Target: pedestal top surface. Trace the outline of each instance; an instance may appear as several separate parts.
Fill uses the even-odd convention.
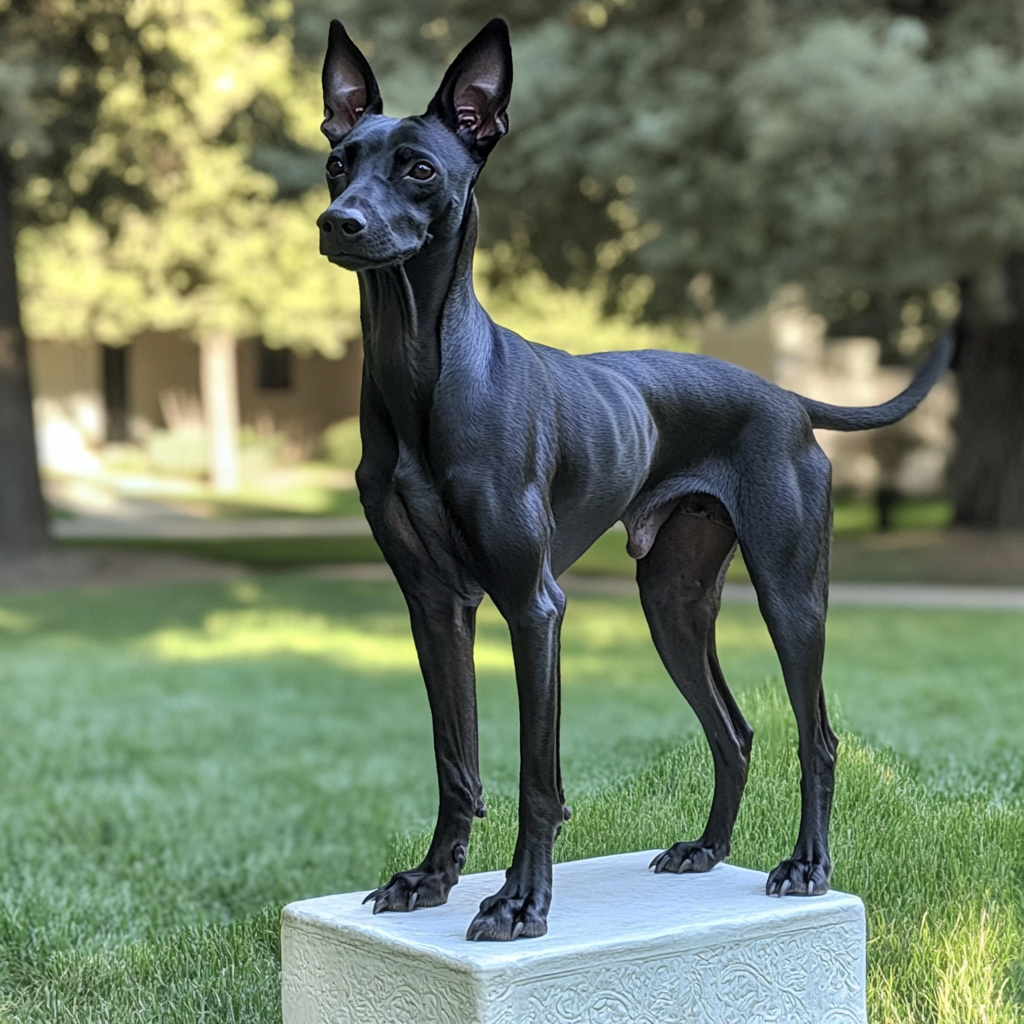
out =
[[[287,923],[356,933],[395,946],[460,963],[473,971],[496,969],[593,950],[649,944],[660,939],[691,940],[696,946],[708,933],[732,929],[755,930],[763,934],[809,927],[817,917],[839,919],[864,913],[858,897],[833,891],[823,896],[771,898],[765,895],[766,874],[723,864],[705,874],[655,874],[646,868],[657,850],[558,864],[553,869],[553,899],[547,936],[508,943],[468,942],[464,936],[481,900],[497,891],[504,882],[504,872],[464,875],[444,906],[405,913],[371,914],[371,904],[361,905],[365,892],[322,897],[289,904],[283,912]]]

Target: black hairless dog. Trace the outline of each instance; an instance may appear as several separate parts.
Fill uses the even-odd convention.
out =
[[[802,784],[801,824],[795,850],[767,878],[768,895],[825,893],[830,881],[828,833],[836,754],[821,683],[831,524],[830,466],[811,429],[859,430],[893,423],[917,406],[948,362],[949,340],[940,343],[904,393],[878,408],[848,409],[807,400],[726,362],[657,350],[575,356],[527,341],[492,321],[475,297],[471,275],[477,220],[473,187],[491,149],[507,130],[512,67],[507,25],[496,18],[458,54],[423,116],[387,118],[369,64],[338,21],[332,21],[323,79],[331,204],[319,219],[321,253],[359,275],[365,355],[360,414],[363,452],[356,479],[369,524],[405,595],[432,715],[440,798],[436,829],[424,861],[371,893],[375,913],[443,905],[465,862],[473,817],[485,814],[479,777],[473,652],[475,611],[486,592],[509,625],[519,694],[521,762],[518,840],[504,886],[482,903],[467,938],[504,940],[544,935],[551,894],[553,842],[567,817],[559,763],[559,636],[566,600],[556,578],[617,520],[625,523],[644,612],[666,669],[699,718],[713,753],[716,784],[708,823],[699,839],[677,843],[653,860],[657,872],[705,872],[727,856],[749,764],[752,733],[727,687],[717,659],[714,632],[725,570],[738,541],[777,652],[798,726]]]

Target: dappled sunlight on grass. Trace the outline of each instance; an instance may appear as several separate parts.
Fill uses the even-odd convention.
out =
[[[25,614],[0,607],[0,631],[8,633],[27,633],[34,627],[35,621],[33,617]]]
[[[774,648],[764,623],[756,609],[750,608],[741,609],[729,608],[719,617],[716,629],[716,642],[719,653],[744,654],[766,654],[774,656]]]
[[[876,935],[868,948],[879,959],[895,960],[894,951],[884,947],[908,942],[910,954],[901,956],[899,966],[877,967],[871,972],[871,990],[877,1010],[874,1019],[889,1024],[1019,1024],[1022,1009],[1010,990],[1011,977],[1024,944],[1024,930],[1019,914],[1009,902],[1001,903],[989,899],[976,901],[965,907],[940,907],[936,913],[924,913],[918,928],[908,936]]]
[[[242,659],[272,655],[291,655],[319,658],[335,666],[371,671],[418,670],[418,661],[408,622],[397,617],[365,617],[355,626],[319,614],[284,608],[261,609],[225,609],[209,613],[199,628],[171,628],[155,631],[143,641],[143,649],[164,661],[203,661],[223,659]],[[476,665],[481,670],[511,671],[513,665],[508,643],[492,642],[482,635],[475,646]]]
[[[143,641],[143,649],[164,661],[202,661],[255,658],[270,655],[294,655],[320,658],[335,665],[374,670],[416,670],[417,660],[411,637],[399,635],[390,622],[365,623],[357,627],[345,625],[318,614],[289,609],[226,609],[209,613],[199,628],[170,628],[156,631]]]
[[[191,661],[258,657],[277,654],[320,658],[333,665],[370,671],[417,670],[418,664],[407,616],[362,614],[355,622],[293,607],[262,606],[263,592],[252,582],[246,581],[232,586],[232,596],[247,608],[221,608],[208,612],[197,627],[169,627],[153,631],[142,640],[143,649],[164,661]],[[593,677],[606,677],[614,666],[614,685],[629,686],[654,673],[667,681],[638,601],[574,597],[566,615],[562,637],[563,682],[567,685],[584,685]],[[479,672],[513,672],[513,665],[506,624],[491,600],[485,600],[479,608],[475,660]],[[718,622],[718,649],[737,658],[773,653],[770,639],[759,617],[727,610]],[[0,612],[0,630],[6,623]]]

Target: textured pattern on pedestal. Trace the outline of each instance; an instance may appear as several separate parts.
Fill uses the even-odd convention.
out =
[[[500,886],[502,874],[465,876],[443,908],[373,917],[359,902],[363,893],[309,900],[285,907],[282,931],[284,1024],[720,1024],[865,1024],[865,914],[858,898],[834,892],[823,897],[771,899],[764,895],[764,874],[722,865],[705,875],[656,875],[645,871],[651,852],[555,865],[555,901],[546,937],[509,943],[468,943],[463,936],[480,900]]]

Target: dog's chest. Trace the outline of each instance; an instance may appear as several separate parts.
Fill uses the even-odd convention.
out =
[[[400,538],[405,545],[421,556],[427,556],[431,561],[446,560],[460,556],[462,546],[458,532],[454,527],[452,511],[446,503],[423,450],[410,447],[400,442],[398,459],[392,468],[383,507],[384,520],[389,531]]]

